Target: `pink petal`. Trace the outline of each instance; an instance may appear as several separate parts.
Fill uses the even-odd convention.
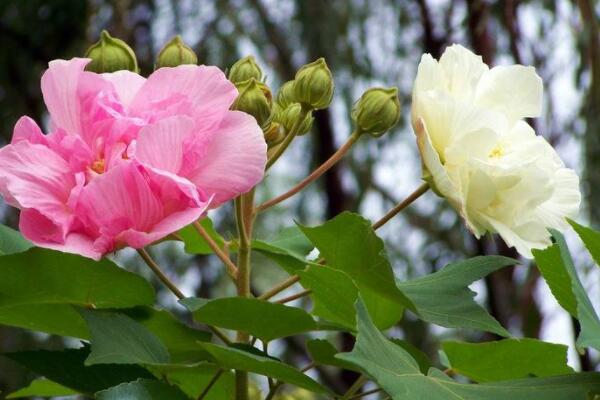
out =
[[[17,121],[13,130],[13,136],[11,142],[13,144],[21,141],[25,141],[29,142],[33,144],[40,144],[47,145],[47,139],[35,121],[29,117],[23,116]]]
[[[233,84],[227,80],[222,71],[215,67],[208,66],[182,65],[172,68],[162,68],[152,73],[137,94],[131,105],[131,109],[139,115],[147,115],[151,118],[155,112],[164,110],[167,105],[190,103],[191,110],[186,113],[207,128],[218,124],[237,96],[237,90]],[[180,106],[168,115],[172,116],[180,114],[185,107]]]
[[[106,80],[112,83],[123,106],[128,107],[146,81],[145,78],[133,72],[125,70],[121,70],[113,73],[105,73],[100,76]]]
[[[12,205],[21,209],[32,208],[37,210],[49,218],[58,223],[67,221],[71,215],[66,205],[72,190],[76,185],[75,178],[69,167],[68,163],[61,157],[46,146],[25,141],[21,141],[0,149],[0,194]]]
[[[236,111],[228,111],[218,129],[212,133],[212,140],[207,144],[202,157],[195,161],[196,168],[189,175],[189,179],[208,195],[214,197],[210,207],[214,207],[241,194],[246,192],[256,185],[263,177],[267,153],[267,148],[262,131],[254,118],[247,114]]]
[[[173,173],[178,174],[182,168],[186,150],[190,148],[189,142],[194,138],[194,122],[191,118],[184,116],[178,116],[164,119],[154,124],[146,126],[140,130],[135,146],[130,147],[131,152],[130,157],[134,157],[140,162],[145,165]]]
[[[45,103],[48,109],[53,123],[56,127],[65,129],[69,133],[76,134],[81,132],[80,111],[80,103],[77,95],[78,91],[79,81],[85,67],[90,59],[74,58],[68,61],[62,60],[54,60],[49,63],[49,69],[43,75],[41,79],[41,87]]]
[[[151,243],[187,225],[197,219],[207,209],[197,196],[189,196],[196,193],[194,186],[189,182],[181,180],[176,181],[164,175],[160,175],[146,169],[134,161],[128,160],[120,163],[105,173],[94,178],[81,192],[77,214],[86,219],[85,223],[97,226],[101,236],[96,240],[95,249],[103,254],[124,245],[138,248]]]
[[[42,247],[81,255],[92,258],[97,260],[101,258],[102,254],[93,248],[94,241],[88,236],[80,233],[72,232],[65,233],[63,228],[34,209],[28,209],[22,211],[20,215],[19,228],[22,234],[29,240],[36,245]]]

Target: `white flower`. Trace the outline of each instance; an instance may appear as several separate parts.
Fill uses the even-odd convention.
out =
[[[578,176],[571,170],[566,168],[554,149],[527,124],[521,119],[540,115],[543,89],[541,80],[533,68],[517,65],[488,68],[478,56],[459,45],[453,45],[446,50],[438,63],[428,53],[422,57],[413,91],[412,120],[423,162],[424,176],[432,185],[435,191],[448,199],[452,206],[460,212],[470,230],[478,237],[487,232],[498,232],[508,245],[515,247],[522,256],[532,258],[531,249],[545,247],[551,243],[548,228],[566,229],[566,217],[574,217],[578,211],[581,199]]]

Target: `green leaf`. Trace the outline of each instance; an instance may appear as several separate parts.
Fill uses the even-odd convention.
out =
[[[12,229],[4,225],[0,224],[0,255],[5,255],[22,252],[27,250],[33,246],[30,242],[25,239],[19,232]]]
[[[550,230],[556,243],[548,248],[541,250],[532,251],[539,268],[555,296],[561,305],[579,320],[581,327],[581,331],[577,340],[577,345],[581,347],[592,347],[600,351],[600,320],[597,315],[578,276],[565,240],[561,233],[555,230]],[[577,309],[573,310],[572,304],[573,298],[569,296],[574,296]],[[556,280],[557,275],[563,278],[567,275],[568,279],[561,281]],[[547,271],[555,271],[549,276]],[[569,284],[571,289],[569,293]],[[565,305],[569,306],[568,310]]]
[[[208,352],[210,353],[215,363],[224,368],[241,370],[271,377],[303,388],[318,393],[329,393],[328,389],[296,369],[275,359],[259,354],[232,347],[228,347],[207,343],[199,344]]]
[[[91,333],[91,353],[85,362],[86,365],[105,364],[158,364],[169,363],[170,356],[164,344],[151,332],[141,324],[122,314],[98,311],[80,310],[82,315],[86,321]]]
[[[172,400],[189,400],[189,398],[179,389],[164,382],[152,380],[140,379],[133,382],[123,383],[117,386],[96,393],[95,398],[99,400],[163,400],[167,399]]]
[[[596,264],[600,266],[600,232],[599,232],[588,227],[583,226],[572,220],[567,220],[570,224],[577,233],[587,249],[591,255]]]
[[[34,372],[62,385],[82,393],[91,394],[122,383],[142,378],[153,379],[152,375],[144,369],[136,365],[101,365],[85,366],[84,361],[90,353],[88,346],[78,349],[69,349],[61,351],[48,351],[44,350],[19,352],[3,354],[7,357]]]
[[[276,240],[269,241],[259,240],[253,240],[251,245],[253,250],[261,253],[274,261],[286,271],[290,274],[294,274],[298,271],[303,269],[308,265],[313,264],[305,259],[314,247],[311,243],[297,226],[285,228],[279,233]]]
[[[461,400],[539,400],[586,400],[589,392],[600,392],[600,373],[582,373],[555,377],[535,378],[480,384],[464,384],[454,381],[437,369],[431,368],[427,375],[421,373],[418,363],[404,349],[388,340],[375,327],[363,302],[359,300],[357,304],[357,318],[358,332],[356,344],[352,352],[338,355],[339,358],[352,363],[368,375],[387,393],[394,399]]]
[[[549,287],[552,293],[560,305],[574,317],[577,318],[577,300],[573,292],[570,275],[565,266],[562,259],[560,247],[555,244],[543,250],[532,250],[538,269]]]
[[[350,330],[355,330],[355,319],[354,304],[358,296],[358,289],[350,277],[342,271],[325,266],[314,266],[310,265],[306,270],[296,272],[300,277],[300,283],[306,288],[312,290],[311,297],[313,300],[313,307],[312,314],[342,326]]]
[[[425,375],[432,366],[432,364],[430,360],[425,353],[410,343],[401,339],[393,338],[388,339],[396,345],[399,346],[409,354],[417,363],[422,373]]]
[[[179,236],[183,239],[185,252],[192,254],[200,254],[204,255],[213,253],[213,252],[204,239],[198,233],[193,225],[189,225],[178,232]],[[215,230],[212,221],[207,216],[200,221],[201,226],[205,229],[211,238],[221,247],[223,247],[225,241],[221,235]]]
[[[574,372],[567,364],[567,355],[568,347],[564,345],[554,344],[532,339],[525,338],[523,339],[507,339],[499,341],[483,343],[465,343],[452,341],[444,342],[442,348],[453,370],[477,382],[496,381],[523,378],[533,376],[542,377],[562,375]]]
[[[502,336],[510,336],[509,332],[504,329],[488,312],[474,301],[475,293],[468,288],[471,283],[501,268],[517,263],[517,261],[509,258],[497,256],[486,256],[484,257],[477,257],[460,262],[450,264],[435,273],[405,282],[397,281],[397,285],[411,300],[416,307],[415,311],[421,319],[442,326],[450,328],[467,328],[493,332]]]
[[[159,366],[150,368],[153,373],[158,377],[163,378],[171,384],[177,386],[187,395],[191,398],[197,399],[202,392],[206,389],[210,382],[220,369],[218,366],[208,363],[200,363],[200,364],[189,366],[181,365]],[[218,400],[233,399],[235,390],[235,378],[233,372],[228,370],[225,371],[221,370],[221,374],[216,382],[202,400]]]
[[[328,365],[343,369],[354,371],[360,371],[353,364],[337,358],[335,357],[339,352],[328,340],[322,339],[311,339],[306,342],[307,350],[314,362],[319,365]]]
[[[157,336],[160,341],[164,344],[171,356],[171,363],[197,362],[199,360],[206,359],[206,352],[198,348],[197,342],[210,341],[212,335],[208,332],[192,328],[178,321],[174,315],[164,310],[158,310],[148,307],[135,307],[137,308],[122,310],[122,313],[140,323],[147,329]]]
[[[66,396],[77,395],[79,392],[73,390],[45,378],[39,378],[32,381],[29,385],[6,396],[6,399],[37,397],[43,397]]]
[[[356,214],[344,212],[319,227],[310,227],[300,226],[301,230],[316,247],[326,260],[329,267],[345,272],[355,283],[370,312],[377,326],[381,328],[388,328],[395,324],[401,317],[405,307],[412,307],[412,303],[398,288],[394,283],[394,275],[386,254],[382,240],[376,236],[369,221]]]
[[[268,341],[278,338],[306,332],[317,329],[317,325],[310,315],[302,309],[252,298],[230,297],[211,300],[196,298],[187,298],[179,301],[193,313],[194,319],[201,323],[224,328],[246,332],[263,340]]]
[[[138,275],[125,271],[107,259],[97,262],[87,258],[45,249],[33,248],[25,252],[0,256],[0,324],[15,326],[67,336],[80,337],[87,336],[85,325],[78,314],[70,305],[99,308],[124,308],[153,303],[155,295],[152,286]]]

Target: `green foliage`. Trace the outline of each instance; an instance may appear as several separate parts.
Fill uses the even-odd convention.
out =
[[[155,335],[166,347],[171,356],[171,362],[181,363],[186,362],[195,362],[206,358],[206,354],[203,350],[199,349],[197,343],[200,341],[210,341],[212,335],[208,332],[193,328],[181,322],[172,314],[164,310],[158,310],[148,307],[138,307],[131,309],[121,310],[121,312],[138,322]]]
[[[167,349],[158,338],[141,324],[122,314],[99,311],[81,310],[81,313],[86,321],[91,333],[91,352],[84,365],[107,364],[160,364],[169,363],[170,357]]]
[[[496,256],[488,256],[484,257],[477,257],[460,262],[450,264],[439,271],[435,273],[406,282],[397,281],[398,286],[410,299],[415,306],[415,310],[418,316],[426,321],[450,328],[466,328],[482,330],[492,332],[502,336],[511,336],[508,332],[474,300],[475,293],[468,288],[471,283],[499,269],[516,263],[516,261],[509,258]]]
[[[345,272],[326,266],[308,266],[306,270],[296,272],[301,278],[300,282],[306,288],[312,290],[311,297],[314,303],[312,314],[332,322],[352,331],[355,331],[355,321],[354,304],[358,296],[358,289],[353,281]]]
[[[524,338],[522,339],[507,339],[495,342],[481,343],[465,343],[452,341],[444,342],[442,347],[451,368],[456,372],[478,382],[496,381],[523,378],[531,376],[543,377],[568,374],[574,371],[566,364],[567,358],[567,346],[563,345],[548,343],[533,339]]]
[[[153,304],[155,295],[152,286],[141,277],[120,268],[112,262],[106,259],[97,262],[84,257],[37,248],[33,248],[24,252],[0,256],[0,323],[24,328],[73,337],[87,337],[87,331],[83,322],[71,305],[98,308],[123,308]]]
[[[172,385],[174,385],[181,389],[186,395],[193,399],[197,399],[202,392],[206,389],[211,381],[218,371],[222,372],[214,384],[204,398],[204,400],[215,400],[232,399],[234,394],[234,375],[232,371],[226,370],[222,370],[217,366],[213,364],[203,362],[195,365],[177,365],[153,366],[149,368],[157,378],[163,378]]]
[[[374,325],[363,302],[359,300],[357,304],[358,334],[356,344],[352,352],[338,355],[339,358],[352,363],[372,378],[387,393],[394,399],[409,399],[448,400],[457,399],[470,400],[535,400],[542,398],[546,400],[587,399],[588,393],[600,391],[600,373],[585,373],[554,377],[524,379],[482,384],[462,384],[451,379],[440,370],[431,368],[426,375],[421,372],[418,364],[407,351],[389,341]]]
[[[544,250],[533,250],[533,254],[541,272],[561,306],[578,319],[581,326],[581,331],[577,340],[577,345],[581,347],[592,347],[600,351],[600,320],[593,307],[584,287],[579,279],[568,248],[563,236],[559,231],[551,231],[556,243]],[[575,302],[576,308],[572,303]]]
[[[312,359],[317,365],[328,365],[337,367],[343,369],[355,371],[359,369],[350,363],[335,357],[338,351],[329,341],[322,339],[313,339],[306,342],[306,348]]]
[[[251,298],[231,297],[211,300],[196,298],[188,298],[181,301],[193,314],[196,321],[210,325],[246,332],[258,337],[266,342],[278,338],[311,331],[316,329],[317,325],[310,315],[300,308],[292,307]]]
[[[26,367],[30,370],[59,384],[85,394],[91,394],[125,382],[131,381],[141,378],[153,379],[152,375],[144,369],[136,365],[96,365],[88,366],[83,364],[90,353],[89,346],[78,349],[68,349],[61,351],[48,351],[44,350],[19,352],[4,354],[11,359]]]
[[[22,252],[27,250],[33,246],[30,242],[25,239],[19,232],[12,229],[4,225],[0,224],[0,255],[5,255]]]
[[[202,343],[201,345],[212,357],[215,363],[222,367],[256,373],[262,375],[268,376],[318,393],[329,393],[328,389],[296,369],[264,354],[259,354],[256,350],[228,347],[207,343]]]
[[[192,254],[213,254],[212,250],[205,241],[199,235],[193,225],[189,225],[179,231],[178,234],[184,242],[184,247],[186,252]],[[206,217],[199,221],[201,225],[215,242],[222,248],[226,240],[215,230],[211,218]]]
[[[382,240],[376,236],[368,220],[356,214],[345,212],[320,226],[310,227],[301,226],[300,228],[308,238],[317,248],[329,267],[345,272],[355,283],[377,326],[381,328],[386,328],[390,327],[399,320],[405,307],[412,307],[412,303],[394,283],[394,277],[392,268],[387,258]]]
[[[307,264],[312,264],[305,259],[314,246],[306,237],[297,226],[285,228],[281,230],[276,239],[271,241],[257,240],[252,240],[252,249],[264,255],[274,261],[289,274],[293,274],[305,268]]]
[[[581,225],[574,221],[570,220],[569,221],[570,224],[577,233],[594,260],[597,265],[600,265],[600,232],[594,230],[588,227]]]
[[[6,396],[6,399],[37,397],[69,396],[78,394],[78,392],[47,379],[43,378],[39,378],[32,381],[29,385]]]
[[[123,383],[117,386],[96,393],[95,398],[99,400],[163,400],[167,399],[172,400],[189,400],[189,398],[179,389],[166,383],[158,381],[143,379],[139,379],[133,382]]]

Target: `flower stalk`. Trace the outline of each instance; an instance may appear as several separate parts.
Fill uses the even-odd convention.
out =
[[[361,132],[355,130],[348,139],[333,155],[310,174],[295,186],[286,192],[278,196],[259,205],[255,210],[255,214],[263,211],[273,206],[286,200],[299,192],[319,178],[339,161],[350,149],[358,140],[361,136]]]
[[[250,297],[251,255],[251,240],[253,220],[252,214],[254,197],[254,188],[247,193],[238,197],[235,201],[236,221],[239,239],[238,260],[236,285],[238,296],[243,297]],[[235,372],[236,396],[236,400],[248,400],[248,372],[237,370]],[[248,343],[250,339],[248,332],[237,331],[237,342],[242,343]]]
[[[238,273],[238,269],[228,256],[219,246],[209,234],[202,226],[199,222],[195,221],[192,225],[213,251],[216,256],[222,261],[226,268],[228,275],[235,281],[237,278]]]

